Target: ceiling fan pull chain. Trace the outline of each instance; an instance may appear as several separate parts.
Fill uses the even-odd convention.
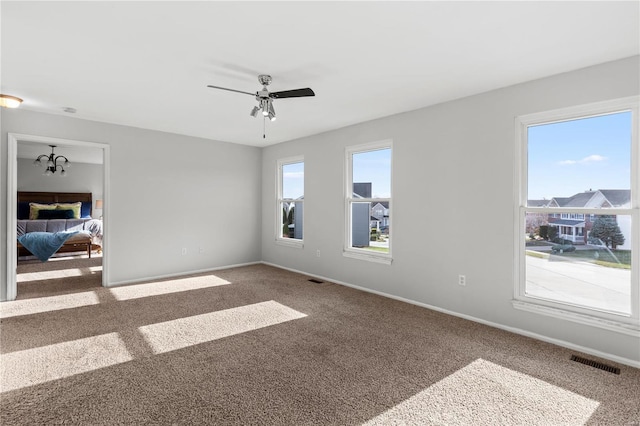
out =
[[[264,115],[263,118],[263,139],[266,139],[266,119]]]

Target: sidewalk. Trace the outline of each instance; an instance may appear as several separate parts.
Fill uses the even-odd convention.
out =
[[[528,295],[617,313],[630,314],[631,274],[631,270],[606,267],[572,258],[550,255],[549,257],[541,258],[526,255],[526,290]]]

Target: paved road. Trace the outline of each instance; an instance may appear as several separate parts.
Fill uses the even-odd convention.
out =
[[[530,256],[526,256],[526,284],[527,294],[534,296],[572,303],[589,307],[628,314],[630,310],[631,271],[627,269],[610,268],[590,263],[570,260],[557,256],[552,255],[547,259],[542,259]]]

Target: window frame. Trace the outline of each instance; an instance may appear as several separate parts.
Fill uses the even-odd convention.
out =
[[[517,309],[576,322],[634,336],[640,336],[640,238],[636,230],[640,225],[639,193],[640,189],[640,173],[637,169],[640,165],[640,149],[638,137],[639,121],[639,96],[623,98],[525,115],[516,117],[515,121],[516,157],[514,163],[515,186],[514,239],[514,291],[513,306]],[[533,297],[526,294],[526,257],[524,224],[526,213],[538,213],[583,214],[586,220],[587,215],[630,215],[633,232],[631,265],[630,314],[626,315]],[[527,207],[528,179],[528,127],[613,114],[625,111],[631,111],[631,146],[630,159],[631,174],[630,178],[631,204],[629,208],[593,209],[583,208]]]
[[[360,248],[352,247],[352,204],[355,202],[371,202],[373,206],[378,202],[388,202],[389,206],[389,218],[388,222],[389,234],[391,235],[393,229],[392,225],[393,219],[392,209],[393,187],[393,141],[389,139],[379,141],[349,146],[345,148],[345,186],[344,190],[345,208],[345,230],[344,239],[343,256],[351,258],[390,265],[393,261],[392,252],[392,242],[393,238],[389,238],[389,249],[388,253],[377,252]],[[383,150],[390,149],[390,197],[386,198],[359,198],[357,199],[353,197],[353,155],[372,151]]]
[[[284,198],[283,195],[283,167],[287,165],[305,162],[303,155],[277,159],[276,176],[276,210],[275,239],[276,243],[285,246],[302,249],[304,246],[304,229],[305,217],[304,206],[302,214],[303,232],[303,239],[287,238],[283,238],[282,235],[283,220],[282,211],[282,203],[287,201],[294,202],[298,202],[304,205],[304,194],[306,190],[305,186],[303,184],[303,198],[300,200]]]

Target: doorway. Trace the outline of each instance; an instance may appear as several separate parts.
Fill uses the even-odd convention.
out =
[[[43,153],[50,149],[47,145],[65,146],[75,149],[90,148],[99,150],[102,155],[102,221],[104,225],[102,252],[102,286],[107,287],[109,282],[109,242],[109,192],[110,148],[108,144],[90,142],[30,135],[15,134],[9,133],[8,138],[7,225],[7,300],[15,300],[17,296],[17,253],[16,249],[17,229],[17,214],[18,168],[18,144],[41,145]]]

